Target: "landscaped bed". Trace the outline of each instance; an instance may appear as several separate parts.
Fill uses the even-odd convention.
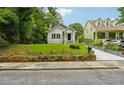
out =
[[[73,61],[77,60],[81,61],[88,60],[95,60],[95,56],[94,56],[93,52],[90,52],[88,55],[88,49],[84,45],[76,44],[20,44],[16,45],[11,45],[10,47],[3,49],[1,49],[0,56],[0,60],[1,62],[6,61]]]

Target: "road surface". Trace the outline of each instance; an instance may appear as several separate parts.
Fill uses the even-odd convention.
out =
[[[105,52],[104,51],[93,48],[94,51],[96,55],[96,60],[124,60],[124,58],[116,55]]]
[[[40,85],[38,84],[47,85],[51,84],[54,85],[78,85],[82,84],[84,85],[101,84],[99,85],[106,84],[112,85],[115,84],[124,84],[124,70],[120,69],[98,69],[94,70],[46,70],[30,71],[0,71],[0,84],[9,85],[17,84],[24,85]]]

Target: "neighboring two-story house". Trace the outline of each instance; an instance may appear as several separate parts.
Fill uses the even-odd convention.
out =
[[[75,41],[75,34],[76,32],[73,28],[69,27],[66,26],[62,24],[59,24],[49,30],[48,33],[47,38],[47,42],[50,44],[58,43],[59,44],[70,43],[74,43]]]
[[[96,20],[91,20],[86,23],[84,32],[84,36],[85,38],[94,39],[124,39],[124,23],[118,23],[118,19],[116,19],[112,20],[108,18],[104,20],[103,20],[100,18]]]

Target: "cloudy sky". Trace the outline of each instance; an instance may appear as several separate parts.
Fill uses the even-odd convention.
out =
[[[119,17],[120,14],[117,7],[93,7],[95,8],[91,7],[87,8],[89,7],[81,7],[83,8],[79,7],[79,8],[77,7],[73,8],[75,7],[71,7],[67,8],[63,7],[62,8],[58,8],[58,12],[62,14],[60,15],[62,15],[64,24],[67,25],[73,23],[78,22],[82,24],[84,24],[89,20],[100,18],[106,19],[104,18],[109,18],[113,19]]]

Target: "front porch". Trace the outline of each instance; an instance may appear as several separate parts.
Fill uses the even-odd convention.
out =
[[[75,43],[75,34],[71,32],[68,32],[64,33],[64,37],[63,35],[64,38],[63,39],[64,43]]]
[[[119,40],[120,39],[124,39],[124,31],[98,31],[94,32],[94,39],[114,39]]]

